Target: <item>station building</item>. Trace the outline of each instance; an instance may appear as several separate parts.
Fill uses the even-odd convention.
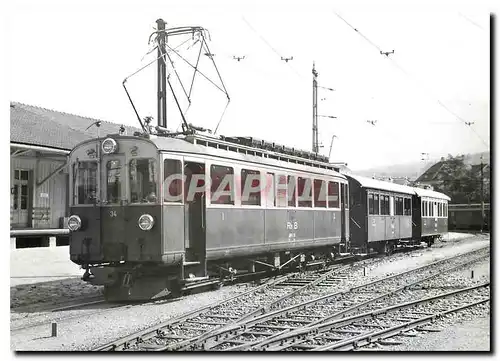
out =
[[[67,156],[72,148],[77,144],[88,139],[118,133],[121,124],[118,124],[15,102],[10,103],[10,218],[11,248],[64,245],[68,243],[68,232],[64,221],[69,215],[69,176],[67,162]],[[126,134],[132,134],[140,129],[126,126]]]

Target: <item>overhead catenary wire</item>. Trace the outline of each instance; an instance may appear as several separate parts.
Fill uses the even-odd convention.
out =
[[[277,54],[280,59],[285,60],[282,58],[286,58],[275,49],[258,31],[242,16],[243,21],[247,24],[250,29],[271,49],[275,54]],[[289,61],[286,61],[286,63],[298,77],[304,80],[305,79],[292,65]]]
[[[431,96],[428,94],[426,94],[438,103],[441,107],[454,116],[454,119],[460,121],[464,125],[469,127],[473,132],[481,141],[484,144],[489,148],[489,145],[472,127],[464,118],[460,116],[450,109],[442,102],[435,96]],[[348,22],[336,12],[334,11],[335,15],[338,17],[346,24],[364,39],[371,45],[377,49],[379,53],[383,53],[382,49],[374,43],[363,34],[356,28]],[[413,80],[409,73],[398,64],[392,57],[386,56],[391,62],[391,63],[411,79]]]

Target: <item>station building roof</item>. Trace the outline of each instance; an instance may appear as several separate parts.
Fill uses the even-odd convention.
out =
[[[86,130],[88,126],[100,119],[80,116],[16,102],[10,102],[10,139],[11,143],[40,146],[45,147],[66,150],[70,150],[79,143],[86,140],[97,137],[97,127],[93,126]],[[118,132],[120,124],[101,120],[101,125],[99,129],[99,135],[101,136]],[[127,134],[132,134],[140,129],[128,126],[125,127]]]

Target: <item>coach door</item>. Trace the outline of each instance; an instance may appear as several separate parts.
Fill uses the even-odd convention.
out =
[[[185,204],[185,259],[184,276],[187,278],[191,274],[197,277],[206,277],[206,196],[204,191],[198,189],[205,185],[205,164],[201,163],[186,161],[184,165],[185,182],[184,186]]]
[[[341,188],[340,196],[341,208],[341,244],[343,244],[345,248],[345,253],[347,249],[347,223],[346,212],[347,204],[346,206],[347,196],[347,188],[348,190],[347,184],[341,183],[340,182]]]

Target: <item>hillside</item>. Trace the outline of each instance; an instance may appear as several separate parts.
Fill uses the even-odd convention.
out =
[[[415,180],[417,178],[433,165],[441,159],[431,159],[424,161],[418,161],[401,164],[377,167],[359,170],[355,169],[352,170],[353,173],[358,175],[370,177],[374,176],[381,177],[407,177],[411,180]],[[464,154],[464,163],[468,165],[477,164],[481,162],[481,156],[483,156],[483,163],[490,163],[490,152],[481,152],[483,153]]]

